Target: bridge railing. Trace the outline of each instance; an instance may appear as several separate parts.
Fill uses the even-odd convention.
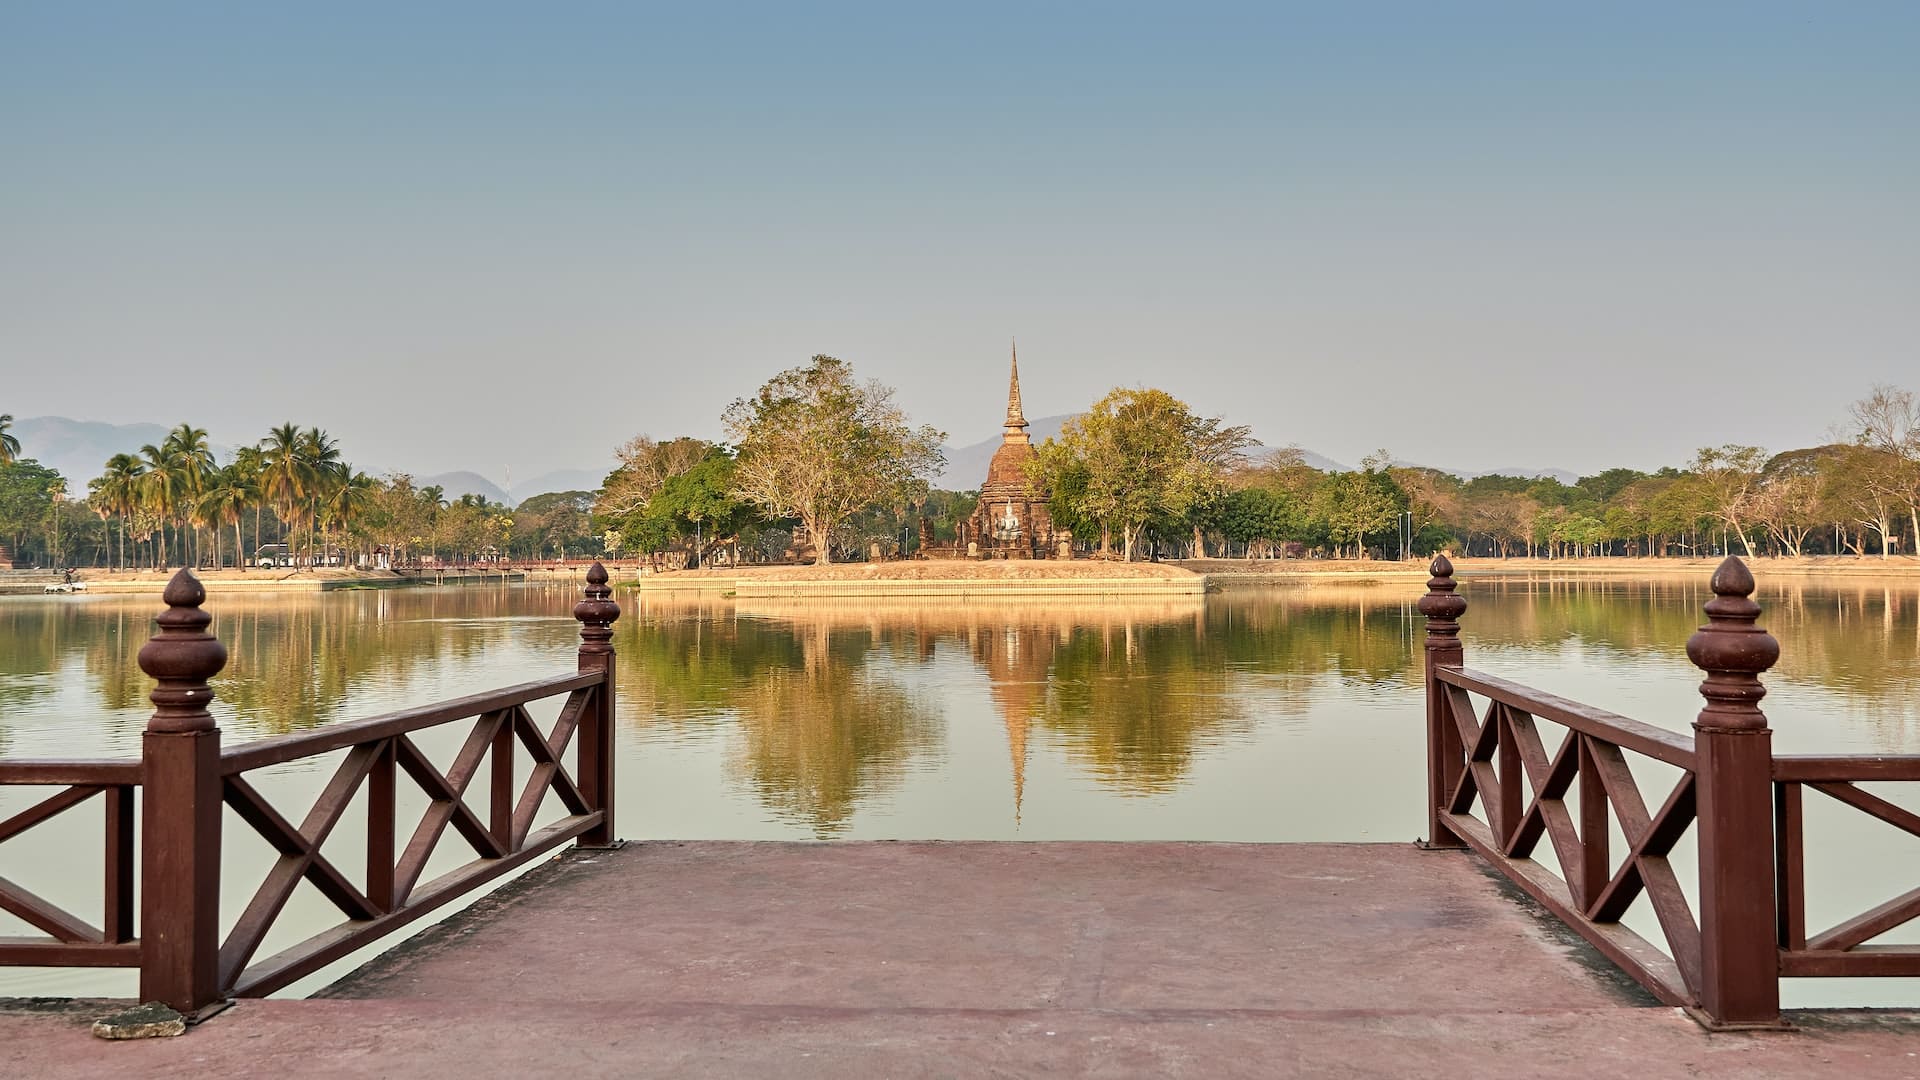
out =
[[[140,762],[112,760],[0,761],[0,786],[57,787],[57,791],[0,822],[0,843],[6,842],[100,795],[104,812],[103,879],[104,902],[100,926],[0,875],[0,911],[7,911],[47,936],[43,937],[0,937],[0,966],[95,967],[133,967],[139,965],[139,947],[134,938],[135,792],[140,783]]]
[[[1875,938],[1920,917],[1920,887],[1810,937],[1805,928],[1806,865],[1802,802],[1807,787],[1919,837],[1920,816],[1858,787],[1866,781],[1920,781],[1920,756],[1774,756],[1759,676],[1779,658],[1776,639],[1758,627],[1753,577],[1739,558],[1726,559],[1713,575],[1707,622],[1687,643],[1688,657],[1707,674],[1700,688],[1706,701],[1689,737],[1466,669],[1458,621],[1467,608],[1445,556],[1434,560],[1428,594],[1419,603],[1429,625],[1425,646],[1429,803],[1427,847],[1470,847],[1667,1004],[1686,1008],[1711,1028],[1780,1026],[1779,979],[1790,976],[1920,975],[1920,946],[1871,944]],[[1694,837],[1697,913],[1672,856],[1689,833]],[[1621,923],[1638,904],[1650,908],[1662,942],[1650,942]],[[1650,810],[1640,785],[1663,772],[1673,780],[1657,809]],[[1541,723],[1565,733],[1550,755]],[[1555,868],[1533,858],[1542,839],[1548,840]],[[1610,849],[1616,828],[1626,850]]]
[[[1856,914],[1823,931],[1809,934],[1806,919],[1806,846],[1804,818],[1804,791],[1810,789],[1910,835],[1920,836],[1920,816],[1858,786],[1864,782],[1920,782],[1920,756],[1816,756],[1784,755],[1774,757],[1776,872],[1781,975],[1809,977],[1920,976],[1920,944],[1875,941],[1920,917],[1920,888],[1911,889],[1863,913]]]
[[[600,848],[614,843],[612,624],[620,615],[601,565],[587,573],[584,599],[573,610],[582,627],[576,672],[400,712],[225,748],[208,706],[214,695],[209,682],[225,665],[226,649],[209,632],[203,587],[184,569],[168,584],[158,632],[140,652],[140,666],[158,682],[139,760],[0,762],[0,786],[59,786],[61,790],[0,822],[1,842],[100,794],[105,796],[105,912],[100,928],[0,876],[0,906],[48,936],[0,939],[0,965],[139,967],[141,996],[192,1013],[229,998],[271,994],[567,842]],[[224,938],[219,910],[223,865],[223,804],[278,854]],[[330,779],[297,825],[283,815],[248,776],[257,770],[340,755]],[[310,882],[344,917],[342,922],[263,959],[254,959],[301,881]],[[363,790],[366,821],[365,872],[351,875],[326,854],[325,844]],[[415,739],[425,731],[469,722],[464,741],[447,770],[436,767]],[[449,827],[472,849],[474,859],[423,882],[428,865]],[[402,843],[397,793],[401,775],[425,795],[427,809]],[[466,804],[467,793],[484,771],[489,816],[484,821]],[[527,707],[555,700],[558,715],[544,730]],[[565,815],[536,829],[543,803],[553,796]],[[136,883],[134,789],[141,795]]]

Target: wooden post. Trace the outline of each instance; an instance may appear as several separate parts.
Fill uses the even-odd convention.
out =
[[[1687,642],[1688,657],[1708,675],[1699,688],[1707,703],[1695,721],[1702,962],[1701,1009],[1714,1026],[1780,1026],[1775,905],[1771,733],[1759,703],[1766,692],[1759,678],[1779,657],[1778,641],[1755,624],[1762,609],[1750,599],[1756,583],[1742,560],[1729,555],[1717,569],[1710,584],[1715,597],[1704,606],[1710,621]]]
[[[574,616],[581,624],[578,670],[604,672],[604,682],[596,689],[579,728],[578,767],[580,790],[588,805],[604,812],[601,823],[579,837],[580,847],[607,847],[615,845],[614,800],[615,651],[611,643],[613,623],[622,614],[608,584],[608,573],[598,560],[587,570],[585,598],[574,607]]]
[[[140,996],[144,1000],[158,1000],[181,1012],[192,1012],[219,1001],[222,995],[218,977],[218,911],[223,785],[220,769],[220,733],[207,708],[214,696],[208,681],[224,667],[228,652],[207,630],[212,617],[201,609],[206,591],[189,569],[180,569],[162,595],[168,606],[155,620],[159,630],[138,653],[138,666],[158,683],[149,698],[156,707],[143,736]]]
[[[1428,804],[1427,848],[1460,848],[1466,844],[1441,821],[1447,803],[1464,770],[1464,746],[1448,704],[1448,688],[1437,679],[1441,667],[1461,668],[1465,663],[1458,619],[1467,609],[1467,599],[1456,594],[1452,563],[1443,555],[1436,556],[1430,566],[1429,592],[1419,600],[1418,609],[1427,620],[1424,669],[1427,716]]]

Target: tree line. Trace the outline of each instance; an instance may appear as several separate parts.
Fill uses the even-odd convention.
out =
[[[548,493],[511,508],[471,495],[452,500],[400,473],[376,479],[351,467],[326,431],[285,424],[216,463],[203,428],[180,424],[160,444],[112,457],[82,498],[72,498],[63,477],[26,456],[0,414],[0,542],[27,565],[241,566],[265,550],[294,565],[446,563],[604,554],[694,565],[720,554],[735,561],[835,561],[910,553],[927,541],[949,545],[977,505],[977,491],[936,490],[927,479],[944,465],[941,431],[913,424],[883,384],[859,381],[846,361],[818,355],[731,404],[721,418],[728,440],[631,438],[598,492]],[[1915,552],[1920,536],[1920,402],[1910,390],[1878,385],[1854,404],[1832,443],[1776,453],[1739,443],[1701,449],[1687,463],[1650,472],[1615,467],[1568,484],[1551,477],[1461,476],[1399,463],[1383,449],[1349,471],[1318,471],[1294,448],[1260,449],[1247,428],[1200,415],[1164,390],[1115,388],[1036,449],[1027,480],[1082,553],[1099,556],[1402,558],[1442,551],[1490,557],[1584,558],[1723,554],[1888,556]]]
[[[417,487],[408,473],[374,478],[347,463],[338,440],[323,429],[285,423],[217,462],[204,428],[180,423],[158,443],[111,456],[77,499],[64,476],[23,454],[9,415],[0,415],[0,535],[0,556],[22,565],[132,568],[363,565],[404,566],[425,561],[460,564],[499,558],[527,559],[599,553],[590,518],[591,492],[542,494],[513,509],[472,494],[449,500],[438,486]]]
[[[1831,444],[1776,453],[1740,444],[1701,448],[1687,463],[1650,472],[1615,467],[1568,484],[1554,477],[1462,476],[1400,463],[1382,449],[1349,471],[1310,468],[1298,448],[1261,449],[1246,428],[1203,416],[1161,389],[1112,390],[1039,447],[1029,468],[1030,490],[1047,492],[1053,522],[1071,531],[1080,552],[1129,559],[1139,556],[1401,558],[1446,551],[1490,557],[1578,558],[1738,554],[1886,556],[1914,552],[1920,536],[1920,405],[1911,391],[1880,385],[1852,405],[1841,433]],[[939,463],[934,434],[916,430],[892,408],[890,389],[855,383],[844,362],[817,356],[809,367],[783,373],[726,413],[731,446],[690,438],[630,441],[595,505],[610,547],[655,557],[673,550],[695,563],[717,546],[735,545],[760,558],[807,555],[819,561],[911,551],[924,517],[936,543],[948,543],[976,506],[977,492],[932,490],[924,478]],[[864,423],[860,408],[881,409],[885,422]]]

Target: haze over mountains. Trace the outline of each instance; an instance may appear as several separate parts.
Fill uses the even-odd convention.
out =
[[[934,486],[954,490],[969,490],[977,486],[986,475],[992,456],[1002,444],[1002,435],[996,434],[988,438],[962,446],[946,445],[947,467],[934,481]],[[1518,476],[1531,479],[1551,477],[1571,486],[1579,477],[1571,471],[1554,468],[1517,467],[1473,472],[1437,467],[1465,480],[1484,475]],[[1075,414],[1063,414],[1030,421],[1029,435],[1036,444],[1058,436],[1062,427]],[[1330,472],[1352,471],[1351,466],[1303,449],[1301,453],[1305,463],[1313,468]],[[1262,444],[1256,453],[1284,447],[1285,443]],[[1414,467],[1428,467],[1421,463],[1396,459],[1395,464]]]
[[[23,454],[61,472],[76,495],[83,493],[88,481],[100,475],[105,460],[117,453],[138,453],[140,446],[162,442],[170,428],[159,424],[114,424],[43,415],[18,420],[11,431],[21,440]],[[510,492],[505,482],[468,470],[413,477],[417,487],[439,486],[449,501],[473,493],[493,502],[515,505],[537,495],[553,492],[597,490],[606,473],[573,467],[513,481]],[[934,486],[956,490],[972,490],[985,476],[993,454],[1003,442],[999,433],[965,445],[946,445],[947,467],[933,480]],[[1467,479],[1492,473],[1529,477],[1551,477],[1571,485],[1578,476],[1564,469],[1521,467],[1471,472],[1441,468]],[[1042,417],[1031,422],[1030,435],[1036,443],[1057,436],[1071,414]],[[1348,471],[1352,466],[1303,450],[1306,464],[1325,471]],[[234,448],[216,443],[212,448],[218,461],[230,461]],[[353,460],[354,465],[376,476],[395,470]]]

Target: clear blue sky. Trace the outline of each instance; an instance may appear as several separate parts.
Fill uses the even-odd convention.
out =
[[[718,435],[720,410],[774,372],[825,351],[894,386],[911,413],[967,442],[992,435],[1002,407],[1007,337],[1019,336],[1029,416],[1076,411],[1116,384],[1159,386],[1280,442],[1353,461],[1375,447],[1451,468],[1658,466],[1729,439],[1781,448],[1818,441],[1873,382],[1920,383],[1920,3],[1354,4],[30,4],[0,7],[0,413],[205,425],[232,444],[286,419],[333,429],[358,463],[416,470],[595,467],[633,433]]]

